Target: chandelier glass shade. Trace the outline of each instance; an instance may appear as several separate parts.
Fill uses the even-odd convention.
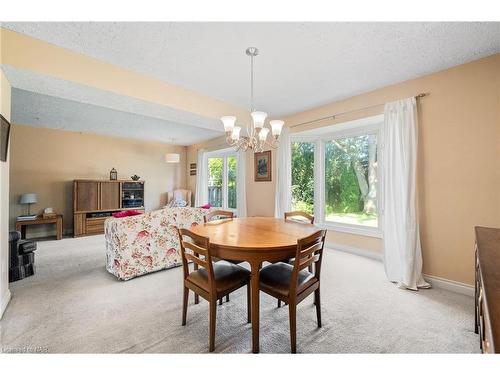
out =
[[[247,151],[249,148],[255,152],[261,152],[266,149],[273,148],[277,148],[279,144],[279,139],[284,123],[282,120],[271,120],[266,127],[266,120],[269,115],[265,112],[254,110],[253,99],[253,58],[258,55],[258,49],[254,47],[248,47],[246,53],[251,59],[251,106],[250,110],[251,120],[246,123],[246,131],[243,135],[241,126],[236,125],[237,118],[234,116],[225,116],[221,117],[226,135],[226,143],[238,150]]]

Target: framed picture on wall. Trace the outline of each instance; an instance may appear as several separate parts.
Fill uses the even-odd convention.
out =
[[[0,160],[4,162],[7,161],[8,149],[10,130],[10,124],[1,114],[0,116]]]
[[[258,153],[254,153],[254,181],[258,182],[263,181],[272,181],[272,167],[271,150]]]
[[[196,175],[196,171],[197,165],[196,163],[190,163],[190,176],[194,176]]]

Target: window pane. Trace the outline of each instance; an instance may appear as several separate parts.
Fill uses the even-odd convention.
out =
[[[222,207],[222,185],[223,163],[223,158],[216,157],[214,158],[208,158],[208,202],[211,206],[218,207]]]
[[[326,143],[325,152],[325,220],[333,222],[378,227],[377,202],[377,138],[374,134],[337,139]]]
[[[228,156],[227,160],[228,172],[228,208],[236,209],[237,205],[236,197],[237,185],[237,156]]]
[[[314,143],[306,142],[292,142],[291,146],[292,168],[291,172],[292,198],[292,210],[297,210],[304,211],[311,214],[314,214]]]

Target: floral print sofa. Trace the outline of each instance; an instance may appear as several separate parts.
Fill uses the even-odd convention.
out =
[[[203,217],[210,210],[188,207],[174,207],[172,208],[165,208],[140,215],[121,218],[108,218],[105,223],[106,259],[106,270],[121,280],[128,280],[144,274],[181,265],[180,245],[176,227],[186,228],[203,223]]]

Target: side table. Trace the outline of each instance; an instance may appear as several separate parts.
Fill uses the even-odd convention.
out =
[[[44,219],[42,216],[37,217],[37,218],[32,220],[28,220],[16,221],[16,230],[21,232],[21,238],[24,239],[26,238],[26,227],[31,225],[48,224],[56,224],[56,236],[57,240],[62,239],[63,231],[63,217],[64,216],[60,215],[55,216],[57,217]]]

